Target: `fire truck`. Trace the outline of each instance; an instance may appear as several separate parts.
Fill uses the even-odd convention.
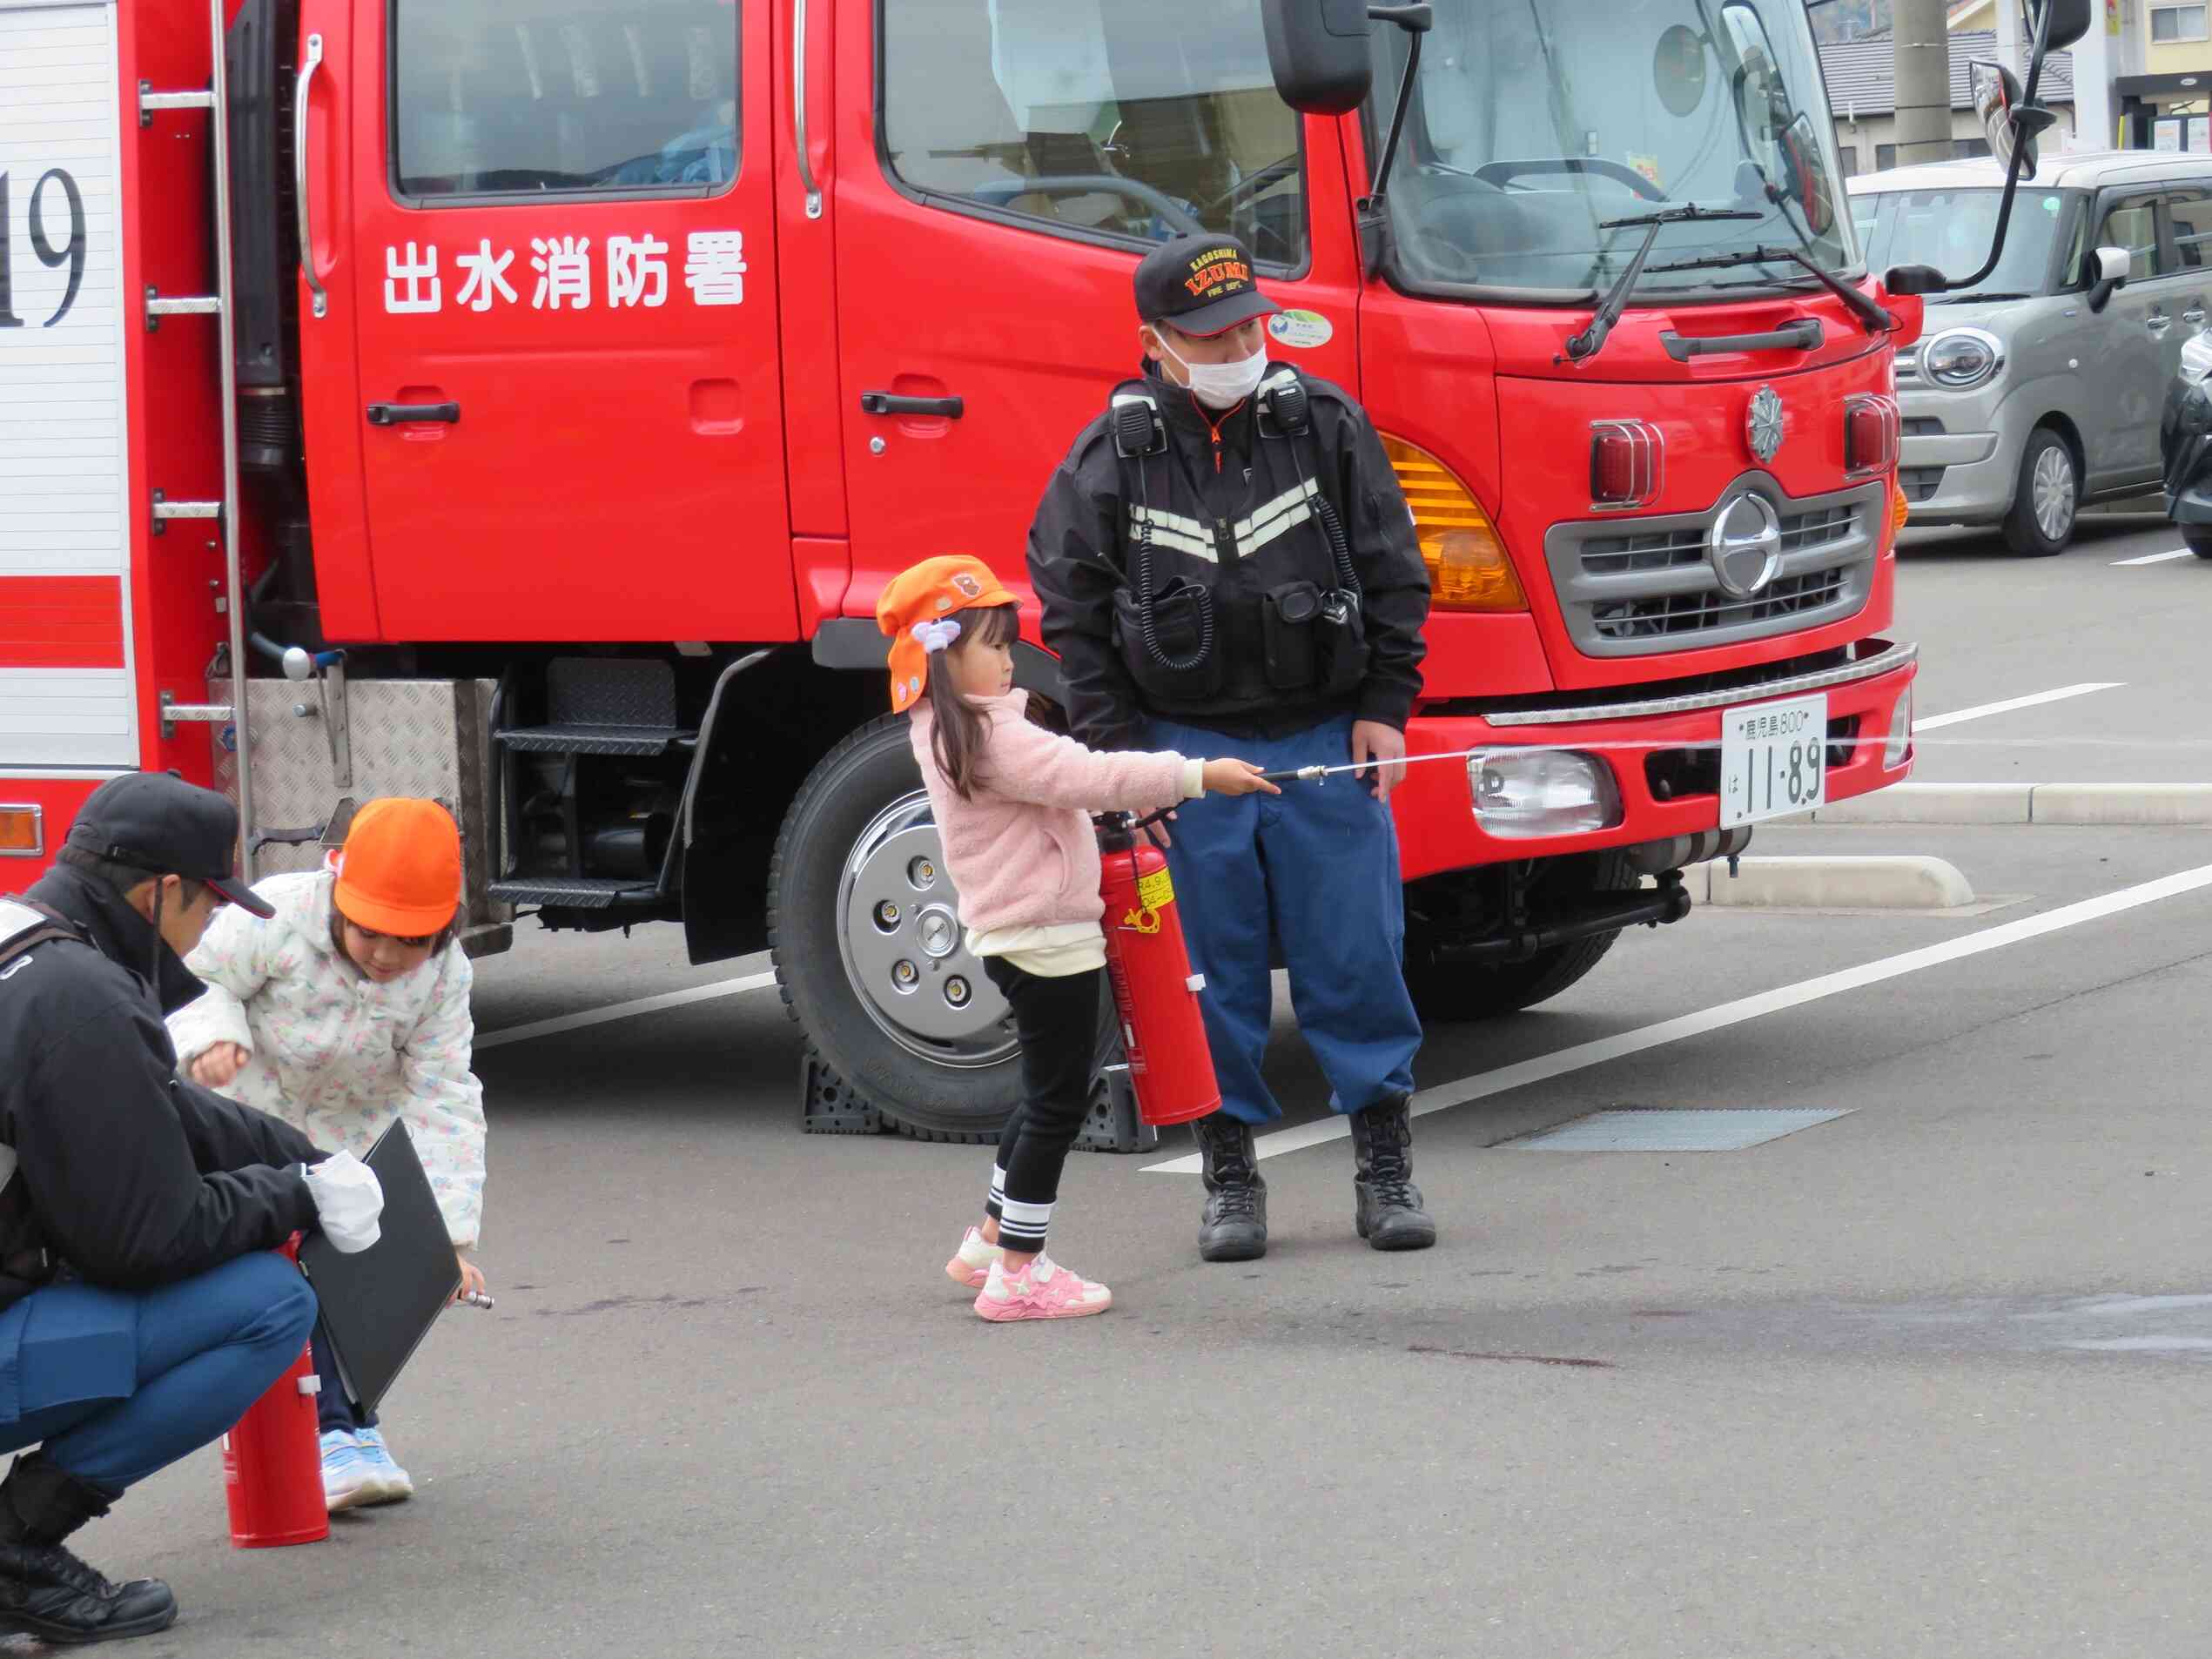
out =
[[[1819,65],[1800,0],[1461,0],[1370,8],[1354,0],[0,0],[0,889],[27,885],[99,779],[162,767],[234,793],[252,872],[310,867],[376,794],[436,795],[464,824],[470,948],[501,949],[518,917],[584,931],[675,923],[700,964],[769,948],[818,1084],[924,1136],[992,1131],[1016,1091],[1007,1011],[966,953],[907,739],[888,707],[874,601],[889,576],[922,555],[972,551],[1024,588],[1026,526],[1049,472],[1137,358],[1129,278],[1146,247],[1193,229],[1238,236],[1277,300],[1269,352],[1354,390],[1371,413],[1409,500],[1434,587],[1423,699],[1406,735],[1416,758],[1395,800],[1408,891],[1408,972],[1433,1020],[1519,1010],[1571,985],[1630,928],[1685,916],[1683,869],[1741,851],[1757,823],[1883,788],[1909,771],[1914,647],[1893,636],[1899,427],[1892,366],[1939,273],[1868,273],[1853,241]],[[1050,702],[1054,661],[1029,643],[1019,682]],[[1992,118],[2031,133],[2034,78]],[[2081,1],[2051,0],[2036,64]]]

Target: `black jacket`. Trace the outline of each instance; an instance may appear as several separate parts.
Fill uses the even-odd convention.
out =
[[[317,1213],[301,1166],[326,1156],[296,1129],[179,1078],[164,1015],[193,1000],[204,989],[144,919],[108,887],[63,867],[37,883],[27,897],[66,917],[84,937],[44,942],[0,969],[0,1134],[19,1160],[0,1202],[0,1307],[19,1300],[64,1264],[87,1283],[124,1290],[146,1289],[189,1277],[314,1226]]]
[[[1301,374],[1310,399],[1311,431],[1302,437],[1264,433],[1250,401],[1215,425],[1188,393],[1153,376],[1147,383],[1165,420],[1169,453],[1146,458],[1140,469],[1118,454],[1108,413],[1086,427],[1048,486],[1033,522],[1028,549],[1029,575],[1044,605],[1043,639],[1059,655],[1074,732],[1090,746],[1112,750],[1144,747],[1146,717],[1159,715],[1240,736],[1283,736],[1346,712],[1403,729],[1420,689],[1429,588],[1408,504],[1365,412],[1332,383]],[[1314,594],[1341,588],[1340,577],[1321,516],[1308,510],[1301,487],[1309,477],[1337,510],[1362,599],[1348,652],[1341,632],[1300,617]],[[1154,640],[1142,641],[1134,595],[1141,507],[1151,520]],[[1203,641],[1193,589],[1211,594],[1213,641],[1202,662],[1188,665]]]

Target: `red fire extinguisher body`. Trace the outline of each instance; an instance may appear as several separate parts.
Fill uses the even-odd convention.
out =
[[[1109,974],[1141,1119],[1153,1125],[1177,1125],[1209,1115],[1221,1104],[1198,996],[1204,979],[1192,971],[1165,855],[1149,841],[1118,826],[1101,830],[1103,920]]]
[[[309,1347],[305,1346],[295,1361],[231,1429],[222,1441],[222,1461],[232,1543],[242,1549],[316,1542],[330,1535],[327,1507],[322,1485],[318,1402],[319,1380]],[[297,1238],[282,1253],[296,1259]]]

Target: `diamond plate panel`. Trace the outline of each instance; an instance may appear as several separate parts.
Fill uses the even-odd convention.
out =
[[[634,659],[563,658],[551,663],[548,674],[551,723],[673,729],[677,719],[674,671],[663,662]]]
[[[248,833],[328,824],[322,838],[297,844],[270,843],[255,856],[257,876],[315,868],[327,849],[341,843],[353,810],[383,795],[438,798],[454,811],[463,834],[466,924],[477,928],[512,924],[512,907],[493,903],[486,890],[498,864],[488,715],[495,682],[349,680],[346,688],[352,763],[351,788],[338,788],[316,688],[281,680],[254,680],[248,686],[248,728],[252,732],[256,823]],[[212,729],[217,787],[235,797],[236,758],[225,746],[226,729]],[[225,680],[210,685],[210,701],[228,702],[231,684]]]
[[[1746,1149],[1846,1115],[1853,1109],[1688,1109],[1633,1108],[1600,1111],[1527,1138],[1506,1143],[1503,1150],[1555,1152],[1724,1152]]]

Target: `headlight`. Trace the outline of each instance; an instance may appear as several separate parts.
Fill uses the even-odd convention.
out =
[[[1951,389],[1964,389],[1980,385],[1993,377],[2005,365],[2004,347],[1993,334],[1976,328],[1959,328],[1942,332],[1928,341],[1920,353],[1919,367],[1921,379]]]
[[[1610,769],[1595,756],[1575,752],[1531,749],[1503,749],[1479,753],[1469,761],[1469,773],[1478,823],[1486,834],[1507,839],[1538,838],[1608,830],[1621,822],[1620,801]]]
[[[2212,373],[2212,339],[2201,333],[2190,337],[2182,346],[2180,359],[2180,374],[2184,381],[2192,385],[2202,384]]]

